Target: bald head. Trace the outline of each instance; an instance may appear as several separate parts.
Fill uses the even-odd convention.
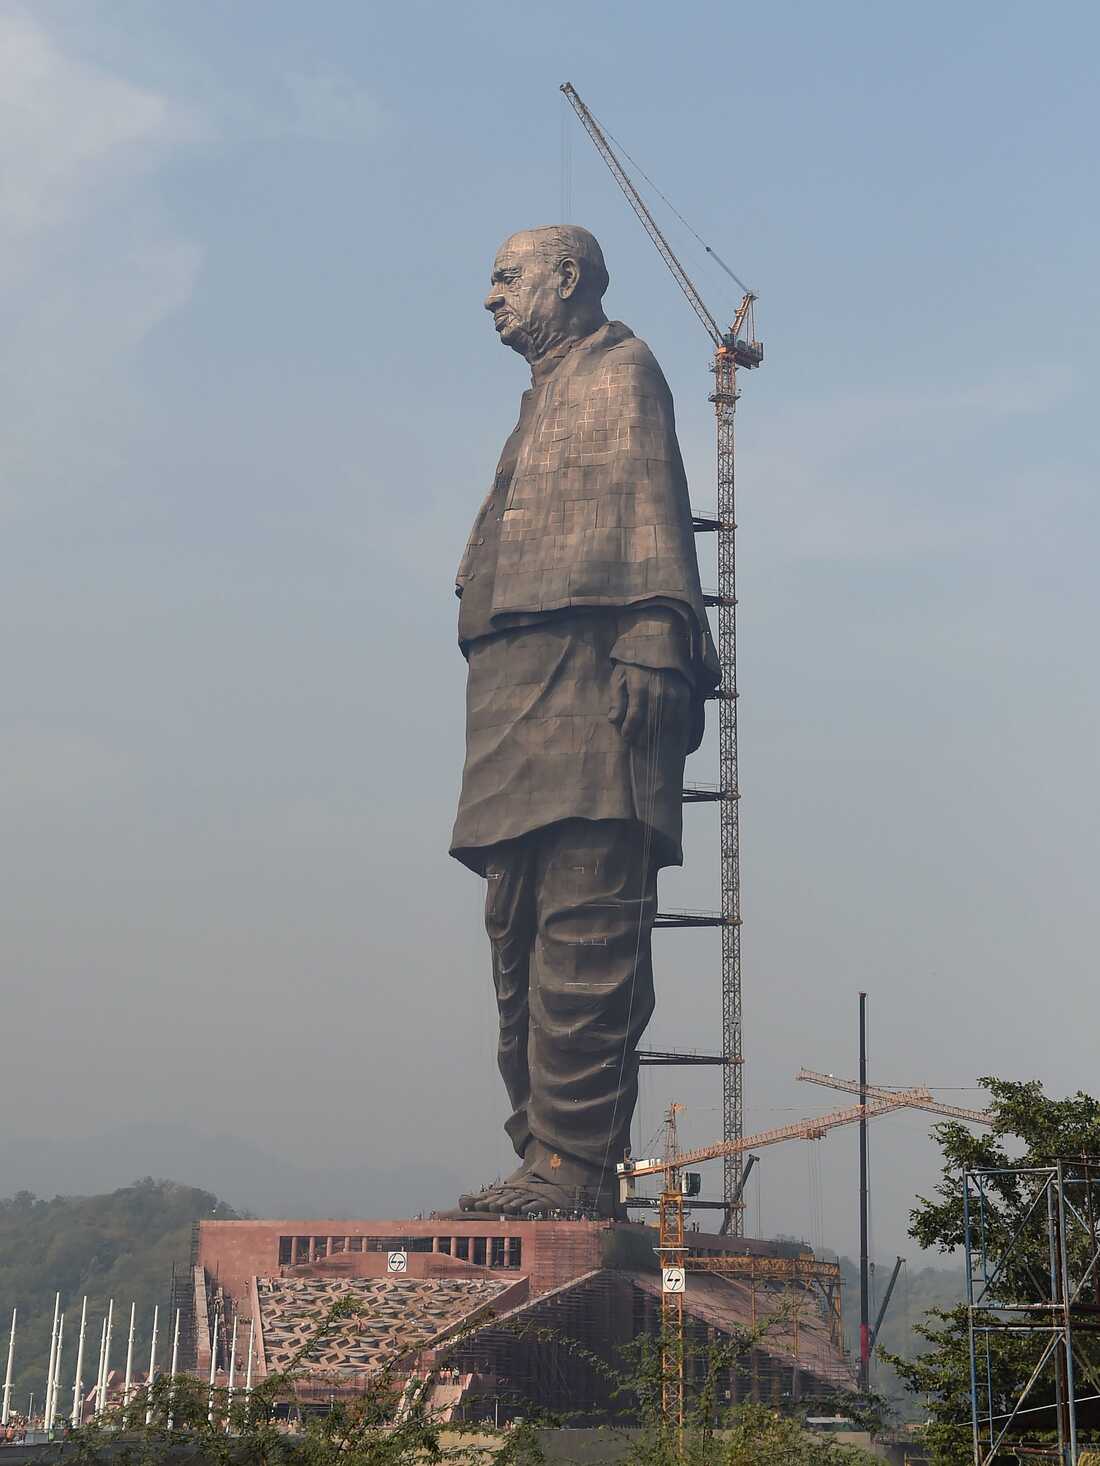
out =
[[[582,227],[573,225],[545,227],[521,232],[506,242],[506,246],[514,240],[529,240],[532,248],[553,271],[559,270],[565,261],[572,260],[580,269],[580,290],[600,301],[608,289],[609,279],[601,247],[593,234]]]
[[[507,238],[494,260],[491,288],[485,302],[502,341],[533,363],[562,342],[588,336],[606,321],[601,302],[609,282],[601,248],[592,233],[578,226],[562,225],[522,231]]]

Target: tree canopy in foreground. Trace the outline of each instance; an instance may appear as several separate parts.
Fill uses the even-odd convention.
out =
[[[1039,1081],[1014,1082],[988,1077],[979,1082],[989,1092],[993,1126],[976,1134],[962,1122],[946,1121],[933,1129],[942,1153],[942,1175],[932,1198],[919,1198],[911,1214],[910,1235],[923,1247],[954,1255],[965,1247],[962,1176],[965,1171],[1047,1166],[1059,1159],[1100,1156],[1100,1101],[1080,1091],[1062,1100],[1048,1097]],[[967,1313],[964,1303],[952,1309],[932,1309],[918,1332],[931,1348],[914,1361],[885,1356],[910,1389],[923,1399],[931,1420],[926,1434],[935,1466],[969,1466],[973,1458]],[[1015,1335],[994,1339],[991,1348],[992,1392],[1000,1407],[1007,1408],[1030,1374],[1037,1353],[1034,1342]],[[991,1182],[985,1225],[994,1249],[1008,1248],[1027,1204],[1027,1184],[1010,1174]],[[1026,1229],[1014,1250],[1014,1261],[1004,1274],[1004,1286],[1013,1297],[1037,1296],[1035,1279],[1044,1277],[1048,1266],[1045,1228]],[[1095,1334],[1079,1337],[1082,1367],[1100,1379],[1100,1345]],[[1054,1398],[1053,1379],[1039,1383],[1028,1404],[1048,1407]],[[1031,1415],[1030,1433],[1041,1416]]]

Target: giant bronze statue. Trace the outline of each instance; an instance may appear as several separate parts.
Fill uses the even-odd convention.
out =
[[[499,1063],[512,1111],[505,1127],[521,1162],[506,1180],[459,1198],[462,1210],[518,1215],[577,1210],[615,1215],[614,1167],[626,1148],[637,1095],[637,1045],[655,1007],[651,943],[658,869],[680,863],[684,758],[702,739],[704,698],[717,682],[717,663],[702,601],[687,490],[669,388],[649,348],[601,308],[609,280],[600,247],[588,230],[562,226],[523,231],[506,240],[495,258],[486,305],[501,341],[527,359],[533,378],[475,523],[457,577],[460,646],[468,662],[466,758],[451,853],[486,881],[486,919],[499,1012]]]

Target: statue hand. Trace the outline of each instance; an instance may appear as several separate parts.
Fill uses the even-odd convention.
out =
[[[662,725],[674,724],[685,717],[690,699],[690,690],[686,680],[677,673],[618,663],[613,666],[611,681],[611,701],[608,718],[628,743],[635,744],[656,738]]]

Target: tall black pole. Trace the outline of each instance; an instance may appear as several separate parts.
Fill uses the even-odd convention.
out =
[[[859,993],[859,1074],[861,1115],[859,1124],[860,1156],[860,1355],[859,1381],[860,1389],[866,1393],[869,1387],[870,1342],[869,1319],[868,1201],[867,1131],[866,1108],[867,1063],[866,1046],[866,992]]]

